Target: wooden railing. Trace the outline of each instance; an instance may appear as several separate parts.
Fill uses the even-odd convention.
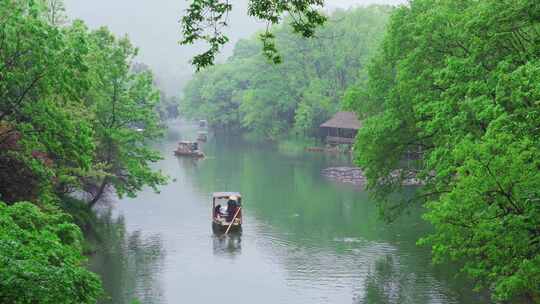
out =
[[[355,139],[353,138],[339,137],[331,136],[327,136],[326,138],[326,142],[330,144],[353,144]]]

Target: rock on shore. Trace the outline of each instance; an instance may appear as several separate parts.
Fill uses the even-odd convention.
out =
[[[330,167],[322,170],[321,175],[331,180],[344,183],[352,184],[361,187],[365,186],[367,180],[363,172],[360,168],[354,167]],[[403,180],[403,185],[408,186],[417,186],[423,183],[415,177],[411,177]],[[396,171],[391,174],[396,177],[400,173]]]
[[[322,170],[321,175],[331,180],[340,182],[347,183],[359,186],[364,186],[367,181],[361,169],[354,167],[331,167]]]

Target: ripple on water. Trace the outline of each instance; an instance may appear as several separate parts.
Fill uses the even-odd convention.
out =
[[[203,147],[210,157],[199,162],[174,158],[170,152],[177,145],[174,141],[191,136],[183,131],[162,149],[167,152],[164,160],[157,165],[177,180],[164,188],[159,196],[145,190],[134,202],[126,202],[120,208],[126,215],[127,240],[134,231],[145,231],[140,236],[141,241],[132,241],[123,248],[127,253],[118,255],[118,269],[112,269],[105,259],[102,267],[111,274],[106,282],[113,282],[110,289],[125,293],[135,290],[142,303],[298,303],[365,303],[374,304],[387,303],[442,304],[457,303],[461,295],[443,279],[436,277],[429,265],[429,256],[413,248],[415,236],[408,230],[419,229],[408,222],[397,229],[379,224],[372,218],[376,213],[362,193],[328,183],[319,177],[320,167],[328,166],[328,160],[312,156],[308,159],[284,158],[274,151],[253,149],[236,144],[219,143],[219,147],[210,142]],[[209,219],[209,192],[218,188],[234,188],[243,192],[246,198],[244,233],[238,238],[217,238],[212,235]],[[229,294],[238,288],[242,294],[239,298]],[[150,238],[157,234],[161,240]],[[467,297],[463,302],[478,303],[470,301]]]

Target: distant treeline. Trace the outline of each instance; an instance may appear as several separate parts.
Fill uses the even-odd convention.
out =
[[[317,134],[318,126],[341,108],[341,102],[346,90],[358,80],[371,55],[376,49],[383,36],[386,23],[392,8],[388,6],[370,6],[341,11],[337,11],[332,14],[325,26],[317,30],[314,38],[306,39],[292,32],[288,24],[274,28],[278,50],[283,59],[283,63],[278,65],[272,64],[264,57],[257,37],[240,41],[235,45],[234,53],[227,61],[197,73],[185,88],[180,110],[182,114],[192,118],[207,119],[210,125],[217,129],[224,129],[235,132],[240,131],[254,132],[267,138],[274,138],[294,132],[303,136],[313,136]]]

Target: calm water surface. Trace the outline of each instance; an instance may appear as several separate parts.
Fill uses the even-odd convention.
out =
[[[170,128],[168,136],[158,147],[165,158],[157,166],[174,179],[157,194],[149,190],[143,192],[135,199],[125,199],[112,203],[112,211],[103,215],[102,240],[98,253],[91,258],[91,268],[101,275],[109,298],[102,303],[130,303],[136,297],[143,303],[451,303],[485,303],[489,301],[470,291],[471,283],[455,277],[454,267],[435,267],[431,265],[429,250],[415,246],[415,240],[431,228],[420,219],[421,210],[415,210],[392,225],[385,224],[377,218],[378,210],[364,192],[353,187],[329,182],[320,176],[320,170],[326,167],[347,164],[349,160],[326,155],[285,152],[269,145],[249,144],[238,139],[221,137],[211,138],[203,148],[208,157],[202,160],[174,157],[172,152],[178,140],[195,138],[196,128],[175,123]],[[210,222],[210,194],[215,191],[239,191],[243,194],[244,210],[244,229],[242,235],[219,237],[213,235]]]

